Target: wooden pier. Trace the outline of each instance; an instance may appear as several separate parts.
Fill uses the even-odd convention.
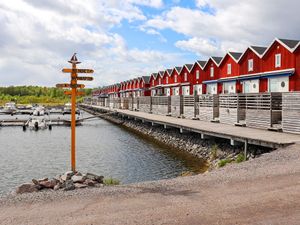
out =
[[[250,144],[274,148],[282,147],[293,144],[300,141],[300,135],[270,131],[261,129],[246,127],[241,127],[227,124],[213,123],[206,121],[176,118],[168,116],[152,114],[141,112],[127,110],[117,109],[110,109],[105,107],[93,105],[85,104],[81,104],[82,109],[86,108],[101,112],[113,112],[133,119],[151,123],[152,125],[157,124],[161,125],[166,128],[169,127],[179,128],[181,132],[186,131],[200,133],[203,139],[210,137],[215,137],[222,138],[230,140],[230,143],[234,145],[236,143],[242,142],[246,146]]]

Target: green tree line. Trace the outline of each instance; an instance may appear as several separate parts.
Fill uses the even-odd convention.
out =
[[[64,90],[59,88],[53,87],[28,86],[11,86],[7,87],[0,87],[0,104],[4,104],[7,102],[13,101],[19,104],[30,104],[34,103],[45,104],[63,104],[70,101],[70,96],[64,95]],[[92,89],[84,89],[80,90],[86,94],[82,97],[78,98],[79,102],[84,96],[91,94]]]

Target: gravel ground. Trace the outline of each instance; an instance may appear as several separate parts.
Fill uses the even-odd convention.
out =
[[[219,169],[200,175],[129,185],[80,190],[71,192],[44,192],[5,197],[0,200],[0,224],[128,224],[299,224],[300,216],[300,164],[300,143],[289,147],[265,154],[259,157],[240,164],[231,164]]]

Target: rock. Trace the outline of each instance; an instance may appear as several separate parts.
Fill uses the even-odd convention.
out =
[[[39,179],[38,182],[47,181],[48,181],[48,178],[41,178],[43,179]]]
[[[37,189],[35,184],[27,183],[25,183],[23,184],[18,187],[17,186],[16,193],[17,194],[30,193],[38,191],[38,189]]]
[[[88,185],[89,186],[95,186],[95,185],[97,182],[90,179],[86,179],[84,182],[84,184]]]
[[[68,171],[64,173],[66,174],[64,175],[66,175],[70,177],[71,177],[76,174],[72,171]]]
[[[68,176],[69,175],[64,174],[60,176],[60,180],[64,182],[72,178]]]
[[[39,185],[39,183],[36,179],[32,179],[32,183],[36,185]]]
[[[76,183],[74,184],[75,188],[84,188],[88,187],[88,185],[80,183]]]
[[[67,191],[74,190],[75,188],[75,186],[72,180],[68,180],[65,182],[65,186],[64,190]]]
[[[53,179],[53,180],[42,181],[38,183],[43,187],[46,188],[52,188],[52,190],[57,183],[58,183],[57,180]]]
[[[60,183],[59,183],[55,185],[53,189],[55,191],[59,190],[61,187]]]
[[[86,176],[86,178],[91,180],[96,181],[99,183],[103,183],[103,179],[104,177],[103,176],[99,176],[91,173],[87,173]]]
[[[83,176],[76,175],[72,176],[71,180],[75,183],[83,183],[85,179],[85,177]]]
[[[83,176],[80,172],[76,172],[76,174],[74,175],[79,176]]]

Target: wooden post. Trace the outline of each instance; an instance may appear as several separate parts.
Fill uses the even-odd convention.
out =
[[[248,146],[248,142],[249,141],[245,140],[244,145],[244,152],[245,162],[247,159],[247,154]]]
[[[71,74],[71,86],[72,90],[71,101],[71,168],[74,173],[76,170],[76,161],[75,148],[76,140],[75,142],[76,135],[75,131],[76,127],[76,97],[77,79],[76,67],[76,63],[72,63],[72,67],[73,71]]]

